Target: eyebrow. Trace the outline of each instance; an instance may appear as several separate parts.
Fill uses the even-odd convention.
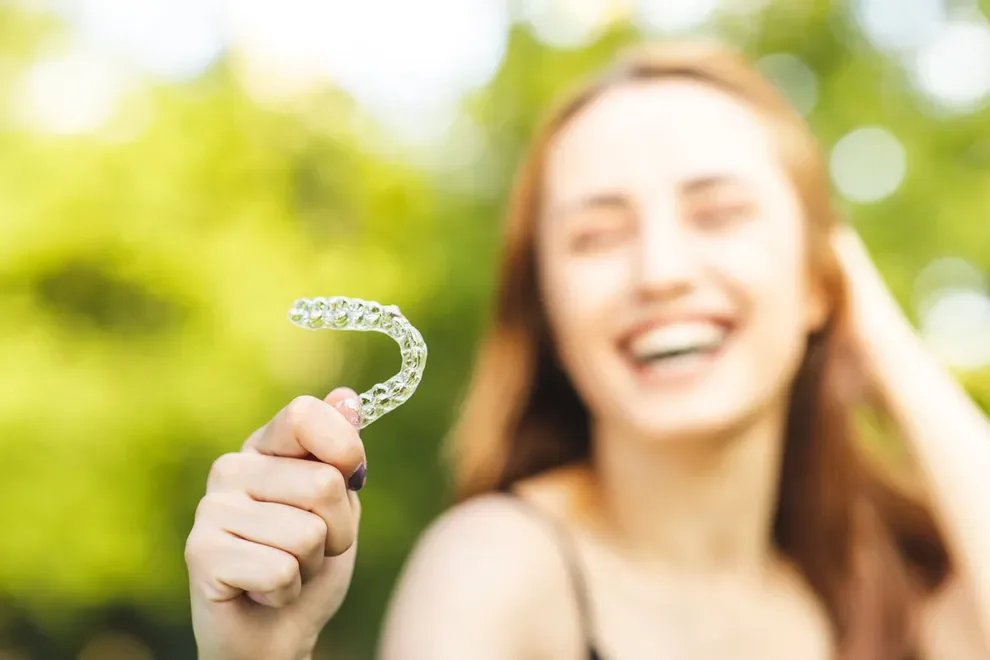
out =
[[[576,211],[585,209],[602,208],[632,209],[633,204],[626,195],[616,192],[606,192],[595,193],[559,204],[554,212],[555,216],[564,217]],[[712,174],[692,178],[678,185],[678,194],[691,195],[697,195],[724,187],[740,186],[743,182],[740,178],[727,174]]]
[[[729,186],[737,186],[742,183],[740,179],[731,175],[721,174],[714,174],[691,179],[680,185],[681,191],[686,194],[697,194],[707,192],[717,188]]]
[[[599,192],[572,200],[561,203],[555,210],[554,216],[564,217],[578,210],[593,208],[611,208],[628,209],[633,206],[626,196],[615,192]]]

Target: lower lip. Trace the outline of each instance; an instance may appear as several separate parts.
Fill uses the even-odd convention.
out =
[[[633,369],[640,384],[644,386],[655,387],[683,387],[693,385],[702,379],[724,352],[725,346],[724,342],[718,349],[703,353],[699,353],[684,357],[658,361],[647,364],[633,363]]]

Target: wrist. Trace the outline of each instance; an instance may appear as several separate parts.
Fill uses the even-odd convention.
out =
[[[920,355],[928,355],[920,336],[909,320],[899,309],[895,311],[875,309],[871,313],[863,314],[864,318],[857,325],[858,343],[869,368],[877,377],[888,376],[888,372],[895,371],[904,359],[913,359]]]
[[[317,633],[307,637],[306,642],[301,648],[301,649],[297,655],[292,656],[292,660],[314,660],[315,652],[319,637],[318,631]]]
[[[905,403],[902,401],[905,388],[911,388],[921,383],[931,383],[933,375],[943,373],[942,368],[925,346],[920,336],[910,324],[907,319],[902,317],[887,324],[883,333],[874,334],[879,340],[866,347],[867,368],[872,377],[873,387],[881,402],[890,412],[897,413],[899,408]]]
[[[197,657],[202,660],[314,660],[315,655],[316,639],[314,638],[310,644],[296,645],[289,645],[282,643],[252,645],[235,650],[228,649],[220,650],[206,650],[200,646]]]
[[[316,639],[314,638],[311,643],[304,646],[296,653],[287,655],[288,660],[314,660],[316,643]]]

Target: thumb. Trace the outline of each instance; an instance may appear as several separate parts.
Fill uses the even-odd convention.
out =
[[[345,387],[339,387],[331,391],[324,399],[324,401],[335,408],[356,428],[360,428],[361,420],[361,404],[358,394],[352,389]]]

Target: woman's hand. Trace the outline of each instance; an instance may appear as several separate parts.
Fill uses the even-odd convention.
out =
[[[845,281],[848,300],[847,313],[839,328],[840,337],[842,372],[840,383],[844,398],[851,403],[867,403],[888,412],[896,405],[891,399],[897,395],[891,390],[898,386],[897,379],[903,375],[902,364],[892,370],[891,363],[901,363],[905,358],[914,363],[931,360],[920,337],[887,286],[862,240],[851,227],[840,225],[832,233],[832,244]]]
[[[954,579],[961,580],[974,596],[982,633],[990,640],[990,518],[984,505],[990,498],[990,422],[951,375],[927,351],[887,288],[859,238],[851,229],[841,228],[834,236],[834,245],[847,279],[850,298],[849,330],[854,347],[870,379],[871,394],[894,421],[921,469],[936,518],[945,536],[954,564]]]
[[[324,400],[304,396],[293,401],[247,440],[241,452],[223,455],[213,465],[185,550],[190,577],[193,624],[200,660],[308,660],[322,628],[343,602],[353,573],[360,508],[356,492],[365,482],[365,452],[357,431],[359,409],[355,392],[341,387]]]
[[[833,246],[846,282],[849,299],[848,338],[856,358],[871,372],[866,375],[872,378],[879,377],[875,370],[878,351],[891,341],[900,342],[917,340],[917,334],[890,291],[871,258],[861,238],[851,227],[840,225],[833,232]]]

